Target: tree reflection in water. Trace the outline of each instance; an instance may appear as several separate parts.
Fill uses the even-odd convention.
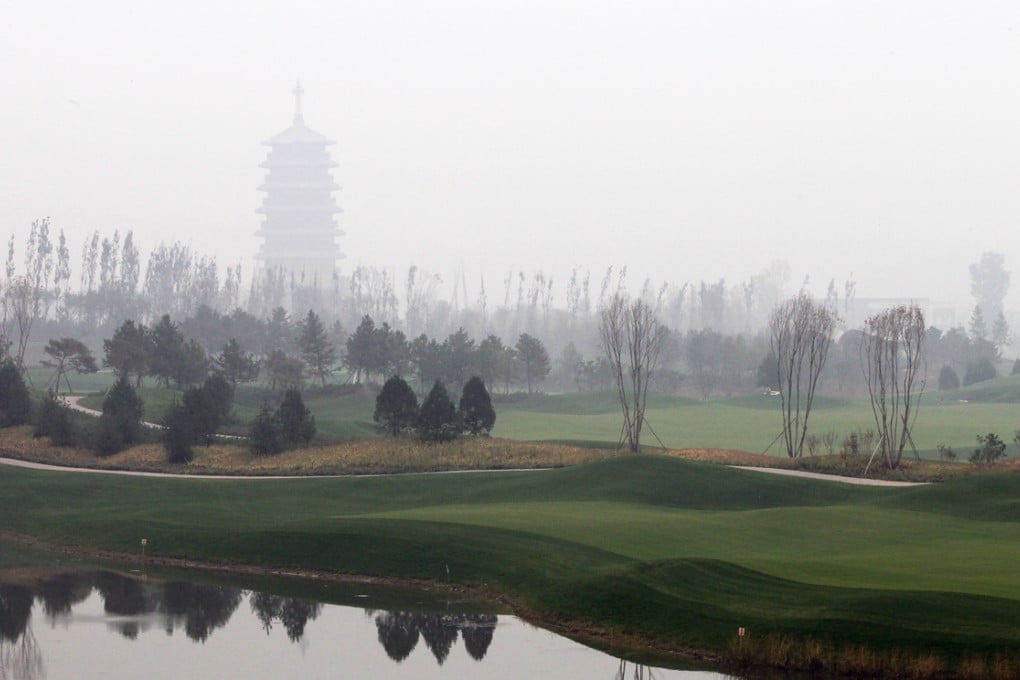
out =
[[[4,680],[8,677],[29,680],[44,676],[42,656],[28,627],[33,603],[33,592],[31,588],[18,585],[2,585],[0,589],[0,679]]]
[[[71,616],[74,606],[85,601],[95,592],[101,597],[104,612],[110,616],[109,626],[127,639],[133,639],[149,628],[162,626],[168,634],[182,629],[190,640],[205,642],[216,628],[225,627],[247,593],[238,589],[176,581],[161,582],[134,578],[110,571],[87,573],[60,573],[37,578],[32,585],[0,585],[0,679],[39,677],[42,673],[42,659],[29,626],[34,601],[38,599],[43,613],[51,624]],[[411,654],[421,638],[440,666],[447,660],[459,635],[470,657],[481,662],[491,645],[497,619],[496,615],[365,610],[367,614],[374,617],[379,642],[392,660],[400,663]],[[249,598],[251,610],[268,634],[275,623],[282,624],[290,641],[297,642],[302,639],[308,622],[317,619],[323,608],[322,603],[260,592],[251,592]]]
[[[621,659],[618,670],[615,676],[615,680],[655,680],[656,676],[653,672],[653,668],[643,665],[633,663],[629,664],[630,668],[628,672],[628,662]]]
[[[240,603],[243,594],[239,590],[225,587],[199,585],[183,582],[168,582],[164,587],[163,598],[159,607],[167,616],[167,631],[172,632],[175,622],[183,622],[185,633],[192,640],[204,642],[214,629],[225,626]]]
[[[322,605],[316,602],[279,596],[266,593],[256,592],[251,595],[250,604],[253,611],[262,623],[267,635],[271,629],[273,621],[278,620],[283,624],[289,638],[293,642],[299,641],[303,636],[305,627],[308,621],[316,619],[322,610]]]
[[[403,612],[399,611],[384,611],[375,613],[375,620],[379,641],[390,658],[398,663],[405,660],[416,647],[419,637],[423,638],[427,647],[441,666],[447,659],[459,633],[463,638],[466,650],[477,662],[483,659],[491,643],[497,619],[495,615]],[[367,610],[370,615],[375,612]]]

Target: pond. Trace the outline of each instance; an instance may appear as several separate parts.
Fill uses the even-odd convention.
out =
[[[366,677],[379,678],[599,678],[720,679],[726,677],[712,672],[668,670],[625,662],[476,603],[437,601],[436,596],[345,585],[343,593],[328,591],[327,598],[354,601],[357,606],[326,603],[308,595],[295,596],[293,583],[274,589],[269,581],[247,588],[210,581],[197,574],[144,575],[106,569],[88,571],[36,566],[0,570],[0,680],[60,680],[66,678],[242,678],[249,679]],[[331,587],[305,584],[306,592]]]

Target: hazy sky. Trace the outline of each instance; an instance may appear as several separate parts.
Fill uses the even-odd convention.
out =
[[[346,270],[361,263],[401,271],[412,262],[450,279],[461,266],[472,281],[484,266],[491,298],[509,267],[555,271],[561,284],[575,264],[600,273],[609,264],[630,266],[630,279],[746,279],[779,257],[790,262],[793,287],[807,274],[817,290],[854,272],[860,296],[921,296],[968,301],[968,266],[985,250],[1000,250],[1012,270],[1020,261],[1020,2],[671,0],[666,2],[381,0],[322,2],[16,2],[2,3],[0,30],[0,231],[23,238],[32,219],[48,216],[69,235],[75,257],[87,232],[133,229],[144,252],[162,240],[180,239],[229,263],[255,254],[264,140],[291,124],[295,80],[303,84],[306,124],[333,138]]]

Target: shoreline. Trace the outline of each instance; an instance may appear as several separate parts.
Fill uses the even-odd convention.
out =
[[[122,563],[128,565],[149,565],[166,568],[194,570],[222,574],[303,581],[388,586],[428,592],[439,592],[467,596],[504,607],[514,616],[530,624],[618,656],[635,655],[710,667],[719,672],[725,672],[720,653],[707,648],[681,647],[647,636],[610,630],[594,622],[568,619],[545,615],[523,605],[512,595],[489,587],[477,586],[403,577],[344,573],[293,567],[263,567],[245,564],[206,561],[182,558],[124,553],[74,544],[56,544],[25,534],[0,528],[0,539],[46,552],[74,557]]]

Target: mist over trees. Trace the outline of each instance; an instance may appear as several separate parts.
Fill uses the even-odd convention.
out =
[[[10,237],[0,284],[0,351],[20,369],[45,359],[43,346],[47,340],[79,340],[117,374],[130,376],[137,387],[146,375],[177,389],[195,387],[216,367],[234,384],[258,377],[275,391],[334,382],[381,382],[390,375],[403,375],[421,396],[439,379],[458,390],[471,375],[479,375],[497,397],[511,392],[612,390],[615,380],[599,342],[600,312],[619,294],[644,302],[666,330],[657,372],[649,389],[709,399],[768,387],[759,370],[769,352],[766,325],[774,309],[789,296],[791,272],[780,262],[743,281],[716,280],[675,282],[630,281],[625,267],[596,272],[577,267],[563,280],[541,272],[510,271],[469,281],[462,275],[448,279],[415,266],[402,273],[358,267],[313,285],[281,270],[258,270],[244,278],[240,265],[226,266],[180,242],[160,243],[144,254],[132,232],[91,233],[77,252],[48,220],[37,220],[23,244]],[[946,365],[964,382],[986,377],[1014,343],[1003,305],[1010,281],[1003,256],[989,252],[969,266],[976,317],[971,324],[930,325],[924,346],[928,365],[937,374]],[[833,330],[831,353],[818,382],[822,391],[843,396],[867,395],[860,362],[860,326],[871,312],[856,296],[857,283],[852,277],[829,282],[824,298],[816,298],[842,321]]]

